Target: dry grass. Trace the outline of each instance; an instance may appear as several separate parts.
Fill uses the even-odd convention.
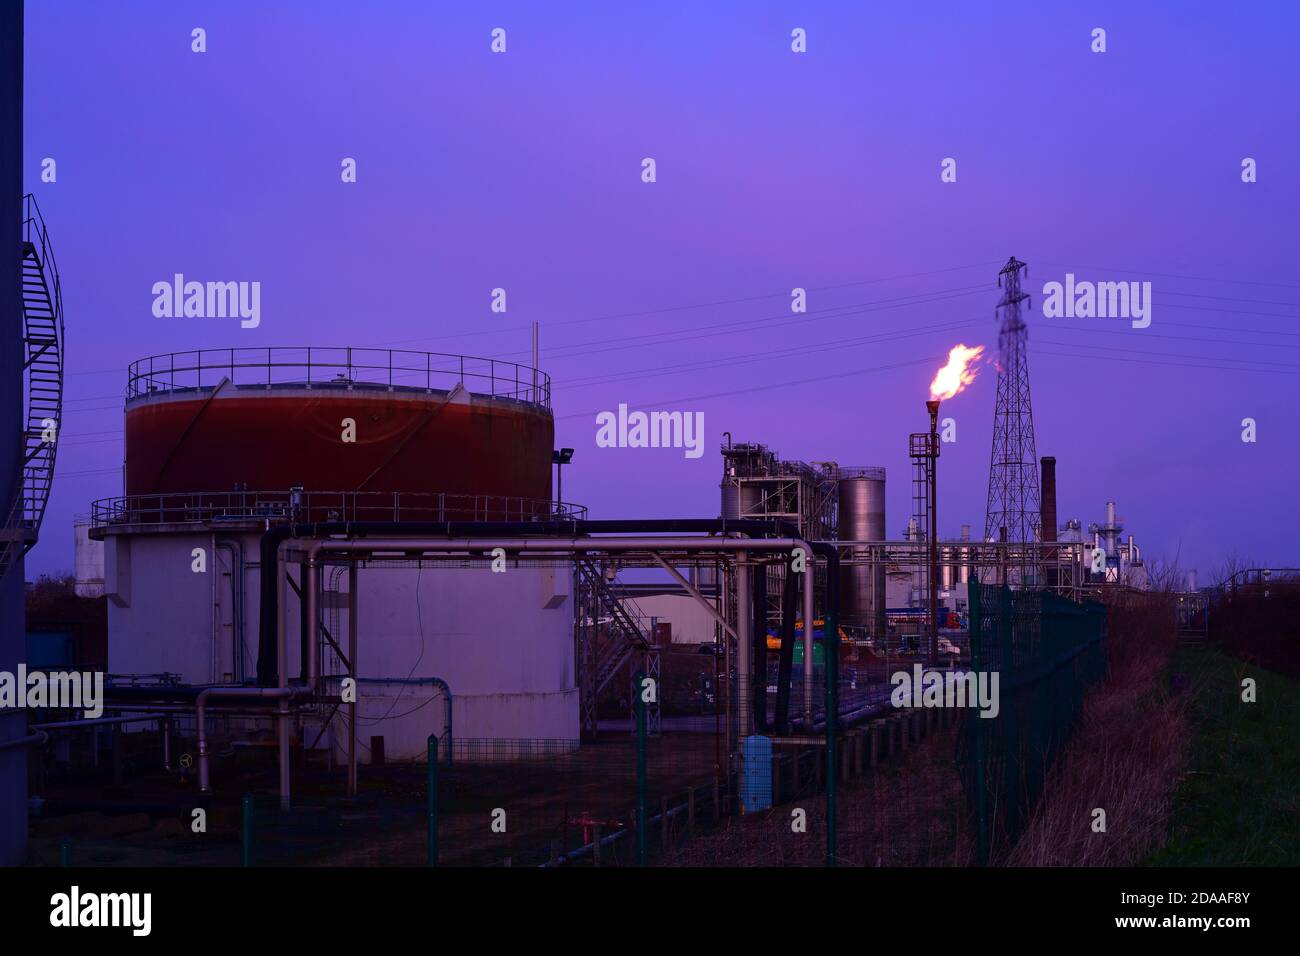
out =
[[[1118,866],[1138,864],[1163,843],[1168,832],[1173,793],[1188,758],[1189,731],[1186,704],[1189,695],[1169,690],[1166,673],[1177,639],[1166,595],[1126,595],[1108,608],[1108,674],[1102,685],[1086,698],[1080,723],[1049,775],[1045,791],[1025,833],[1001,863],[1028,866]],[[1105,810],[1106,833],[1092,832],[1094,808]]]

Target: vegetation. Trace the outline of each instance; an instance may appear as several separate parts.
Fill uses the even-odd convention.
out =
[[[1186,759],[1188,736],[1186,693],[1168,682],[1167,668],[1178,640],[1168,594],[1125,592],[1108,597],[1107,678],[1085,699],[1083,716],[1051,771],[1043,795],[1023,836],[1001,864],[1036,866],[1117,866],[1138,864],[1164,842],[1173,808],[1173,794]],[[1095,829],[1098,809],[1105,812],[1105,831]]]
[[[1193,690],[1188,716],[1193,738],[1189,764],[1175,795],[1169,842],[1149,859],[1150,864],[1175,866],[1300,865],[1300,749],[1294,742],[1300,723],[1300,682],[1241,661],[1211,647],[1181,649],[1174,659],[1174,675],[1185,675]],[[1256,703],[1242,701],[1242,681],[1250,677],[1256,682]]]

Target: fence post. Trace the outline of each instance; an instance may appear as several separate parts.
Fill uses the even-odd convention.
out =
[[[254,801],[251,794],[245,794],[241,799],[241,864],[244,868],[253,866]]]
[[[438,740],[436,734],[430,734],[428,738],[427,783],[427,866],[434,867],[438,865],[439,848],[438,843],[438,801],[437,790]]]
[[[638,865],[644,867],[646,863],[646,740],[647,736],[646,715],[643,683],[646,675],[639,670],[636,674],[634,701],[637,732],[636,757],[636,811],[637,849]]]

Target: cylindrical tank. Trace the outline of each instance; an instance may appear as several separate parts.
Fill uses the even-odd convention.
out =
[[[838,538],[842,541],[882,541],[886,539],[885,520],[885,473],[883,468],[862,468],[858,469],[841,469],[838,484]],[[885,613],[885,567],[883,561],[873,565],[865,562],[871,551],[867,548],[855,548],[841,568],[841,618],[844,623],[869,629],[873,634],[883,634]]]
[[[194,492],[283,491],[428,494],[550,500],[553,427],[546,376],[515,364],[424,353],[353,349],[263,349],[185,353],[142,360],[131,366],[125,415],[126,495],[186,495]]]
[[[536,520],[550,517],[553,426],[547,377],[533,369],[500,362],[424,353],[312,348],[185,353],[143,360],[131,366],[125,414],[127,499],[96,506],[96,532],[106,543],[111,667],[116,674],[169,672],[192,684],[235,683],[256,669],[261,574],[256,564],[265,528],[295,521],[375,521]],[[483,757],[558,752],[576,747],[579,709],[573,638],[574,604],[569,563],[521,563],[502,575],[474,565],[370,561],[357,571],[357,717],[368,741],[381,736],[392,759],[417,759],[426,753],[428,735],[447,732],[437,687],[450,685],[458,761],[464,748]],[[337,567],[322,573],[324,633],[340,634],[346,574]],[[287,597],[293,609],[284,615],[291,674],[299,672],[302,624],[297,598]],[[335,681],[349,669],[322,643],[322,672]],[[209,574],[194,574],[189,563],[196,549],[208,550]],[[323,727],[302,736],[327,749],[334,732]]]
[[[762,493],[760,487],[751,484],[739,485],[725,480],[721,486],[722,498],[722,518],[732,520],[754,515],[761,505]]]

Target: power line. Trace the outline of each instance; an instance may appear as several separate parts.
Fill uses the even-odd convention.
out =
[[[1279,305],[1300,308],[1300,302],[1269,300],[1245,299],[1201,293],[1192,293],[1169,290],[1161,290],[1161,295],[1172,295],[1182,297],[1205,298],[1223,301],[1243,302],[1255,304]]]
[[[1255,346],[1271,349],[1300,349],[1300,344],[1256,342],[1243,342],[1217,337],[1208,337],[1177,335],[1169,335],[1158,333],[1151,333],[1144,330],[1124,331],[1109,329],[1102,329],[1075,327],[1057,327],[1050,331],[1057,332],[1116,335],[1140,339],[1157,338],[1185,342],[1198,342],[1247,347]]]
[[[729,334],[737,329],[773,323],[782,323],[782,328],[896,308],[926,305],[988,291],[985,286],[972,286],[965,289],[951,290],[840,306],[808,313],[805,318],[791,318],[791,314],[728,322],[698,327],[689,334],[682,334],[680,330],[650,333],[591,342],[573,346],[559,346],[542,352],[557,352],[568,347],[576,350],[553,356],[560,359],[578,357],[651,345],[672,344]],[[492,358],[505,358],[531,353],[521,351],[501,354]],[[611,343],[625,343],[601,349],[587,349],[587,345],[603,345]],[[629,342],[630,339],[660,338],[653,342]],[[719,330],[693,334],[701,330]]]
[[[1182,362],[1163,362],[1158,360],[1138,358],[1113,357],[1106,360],[1141,364],[1158,365],[1181,368],[1195,368],[1269,374],[1300,375],[1300,371],[1288,371],[1281,369],[1257,368],[1251,368],[1240,366],[1226,366],[1214,364],[1193,364]],[[1035,355],[1044,355],[1069,358],[1077,361],[1081,357],[1077,353],[1057,352],[1035,349]]]
[[[1086,270],[1097,273],[1106,272],[1115,272],[1202,282],[1223,283],[1296,289],[1300,291],[1300,285],[1253,280],[1203,277],[1163,273],[1145,269],[1137,269],[1093,266],[1076,263],[1068,263],[1057,260],[1039,260],[1045,263],[1075,269]]]
[[[1080,348],[1111,352],[1117,352],[1164,358],[1189,359],[1200,361],[1238,363],[1231,366],[1219,364],[1187,367],[1200,367],[1258,371],[1263,372],[1280,370],[1264,366],[1279,366],[1281,370],[1293,369],[1300,372],[1300,364],[1266,362],[1261,360],[1233,359],[1220,356],[1191,355],[1184,353],[1173,353],[1139,349],[1129,349],[1110,346],[1080,344],[1040,340],[1042,344],[1064,348]],[[1095,357],[1073,352],[1051,352],[1044,350],[1040,354],[1064,355],[1076,359],[1085,359]],[[1152,364],[1170,364],[1152,360]]]
[[[946,356],[940,355],[867,368],[855,369],[838,373],[827,373],[808,378],[787,380],[781,382],[692,396],[649,402],[644,402],[639,404],[664,406],[693,401],[702,401],[723,397],[760,392],[797,385],[824,382],[830,380],[943,361]],[[558,417],[556,421],[593,417],[608,409],[579,413]]]
[[[594,322],[614,321],[625,318],[641,317],[738,304],[790,296],[791,289],[778,292],[746,296],[708,302],[671,306],[654,309],[615,313],[594,317],[545,323],[548,328]],[[823,286],[806,288],[810,292],[829,291],[857,286],[890,282],[986,267],[992,263],[985,262],[968,265],[890,276],[858,280]],[[484,329],[440,336],[400,340],[388,343],[380,343],[380,346],[474,336],[484,334]],[[485,331],[492,333],[530,330],[531,326],[512,326],[500,329]]]
[[[884,333],[871,336],[838,339],[809,345],[770,350],[725,358],[705,360],[674,366],[664,366],[631,370],[626,373],[614,373],[558,383],[565,391],[597,385],[632,381],[664,374],[678,374],[682,372],[750,364],[775,358],[816,353],[841,348],[853,348],[863,345],[895,341],[938,332],[954,331],[981,324],[981,320],[962,320],[895,333]]]
[[[121,465],[113,467],[72,472],[56,472],[54,477],[59,478],[77,477],[114,472],[121,472]]]

